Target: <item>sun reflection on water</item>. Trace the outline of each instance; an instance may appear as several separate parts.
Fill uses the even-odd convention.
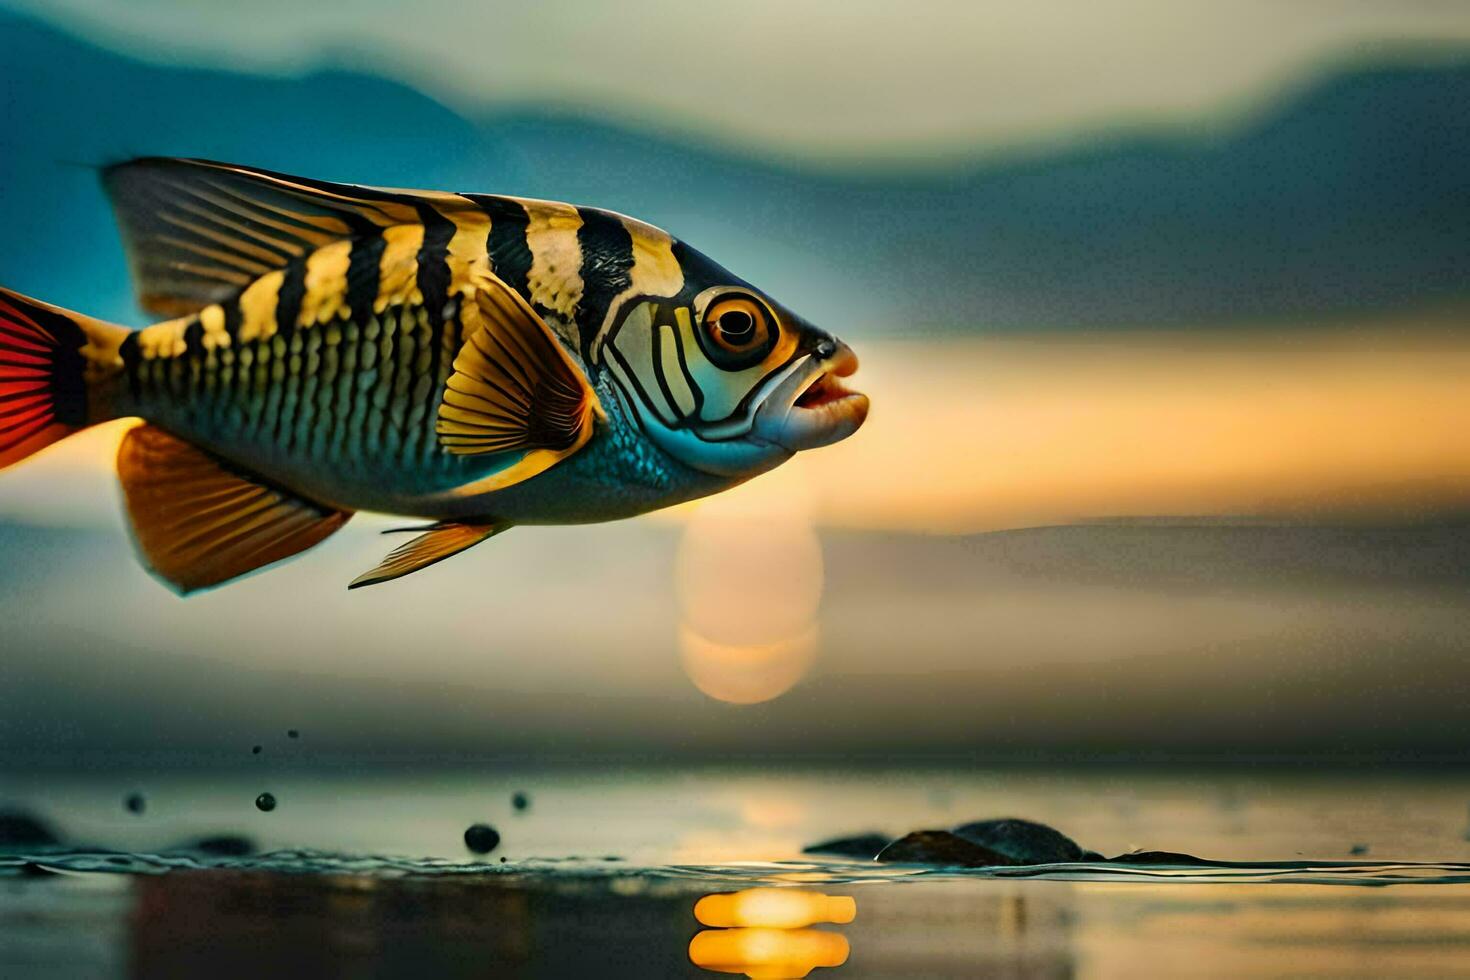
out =
[[[706,970],[769,980],[806,977],[816,967],[839,967],[847,961],[850,951],[848,940],[840,933],[808,927],[823,923],[846,924],[855,920],[856,900],[847,896],[829,896],[819,892],[798,889],[758,888],[704,896],[694,906],[694,915],[701,924],[713,927],[695,934],[688,948],[691,962]]]

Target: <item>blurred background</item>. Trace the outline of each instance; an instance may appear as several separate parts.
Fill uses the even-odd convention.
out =
[[[289,565],[184,601],[150,578],[132,557],[111,472],[119,425],[64,442],[0,478],[0,768],[24,770],[246,765],[251,744],[292,727],[310,736],[298,763],[454,764],[486,759],[696,761],[959,757],[983,762],[1133,760],[1465,762],[1470,754],[1470,385],[1470,7],[1440,0],[1134,0],[1099,6],[1029,2],[797,5],[771,0],[538,4],[358,3],[0,0],[0,283],[89,314],[142,326],[95,167],[139,154],[207,157],[341,181],[552,198],[624,211],[666,228],[855,346],[874,411],[861,433],[714,500],[615,525],[523,529],[391,586],[348,594],[344,585],[388,550],[368,517]]]

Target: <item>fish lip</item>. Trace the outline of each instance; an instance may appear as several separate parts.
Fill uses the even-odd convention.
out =
[[[758,412],[755,425],[757,437],[793,452],[831,445],[853,434],[865,422],[870,406],[868,395],[848,389],[837,380],[855,374],[858,367],[857,355],[840,341],[835,352],[821,360],[812,355],[803,369],[794,372],[778,386]],[[822,399],[806,405],[799,403],[804,396],[820,386]]]

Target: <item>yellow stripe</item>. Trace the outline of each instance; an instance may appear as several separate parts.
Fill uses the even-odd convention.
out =
[[[273,336],[277,330],[276,311],[279,291],[284,279],[284,272],[277,270],[263,276],[250,284],[240,295],[239,302],[241,317],[239,340],[244,343]]]
[[[577,233],[583,223],[575,208],[565,204],[541,201],[523,201],[529,216],[525,240],[533,258],[527,281],[532,304],[554,312],[569,321],[583,295],[584,285],[581,275],[582,255]]]
[[[187,347],[184,335],[186,330],[194,321],[192,315],[154,324],[138,332],[138,347],[144,359],[171,358],[183,354]]]
[[[519,460],[505,469],[489,476],[446,492],[441,496],[448,500],[460,500],[496,491],[532,478],[579,451],[590,438],[593,432],[593,426],[589,416],[584,421],[576,439],[571,446],[561,450],[537,449],[529,451]]]
[[[674,407],[679,416],[686,417],[694,412],[696,405],[694,396],[680,367],[678,350],[675,339],[675,330],[665,323],[660,329],[660,356],[664,377],[674,402]]]
[[[375,311],[380,313],[390,306],[411,305],[422,305],[422,296],[417,287],[417,256],[423,244],[424,230],[422,224],[406,224],[387,228],[382,232],[386,244],[380,262],[379,290],[374,305]]]
[[[478,209],[471,211],[455,210],[435,204],[435,209],[445,218],[455,224],[456,230],[448,245],[446,260],[450,275],[449,284],[450,295],[470,293],[481,276],[489,272],[487,241],[490,225],[489,217]]]
[[[305,291],[297,325],[306,326],[329,321],[346,314],[347,277],[353,240],[342,240],[316,250],[307,258],[304,281]]]
[[[218,304],[213,304],[200,311],[199,317],[203,330],[203,344],[208,351],[220,347],[230,347],[231,339],[226,329],[224,309]]]

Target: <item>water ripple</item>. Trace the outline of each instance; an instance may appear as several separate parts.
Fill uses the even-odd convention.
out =
[[[312,850],[285,850],[245,857],[224,857],[177,853],[156,854],[101,850],[39,850],[31,853],[0,855],[0,878],[42,873],[149,875],[191,871],[224,870],[329,876],[397,877],[477,879],[596,880],[643,879],[713,883],[741,887],[753,884],[830,884],[1031,878],[1096,882],[1269,883],[1381,886],[1397,884],[1470,884],[1470,863],[1302,861],[1278,862],[1219,862],[1203,865],[1133,865],[1115,862],[1086,862],[988,868],[957,868],[837,861],[743,862],[716,865],[633,865],[611,858],[527,859],[501,863],[392,856],[354,855]]]

